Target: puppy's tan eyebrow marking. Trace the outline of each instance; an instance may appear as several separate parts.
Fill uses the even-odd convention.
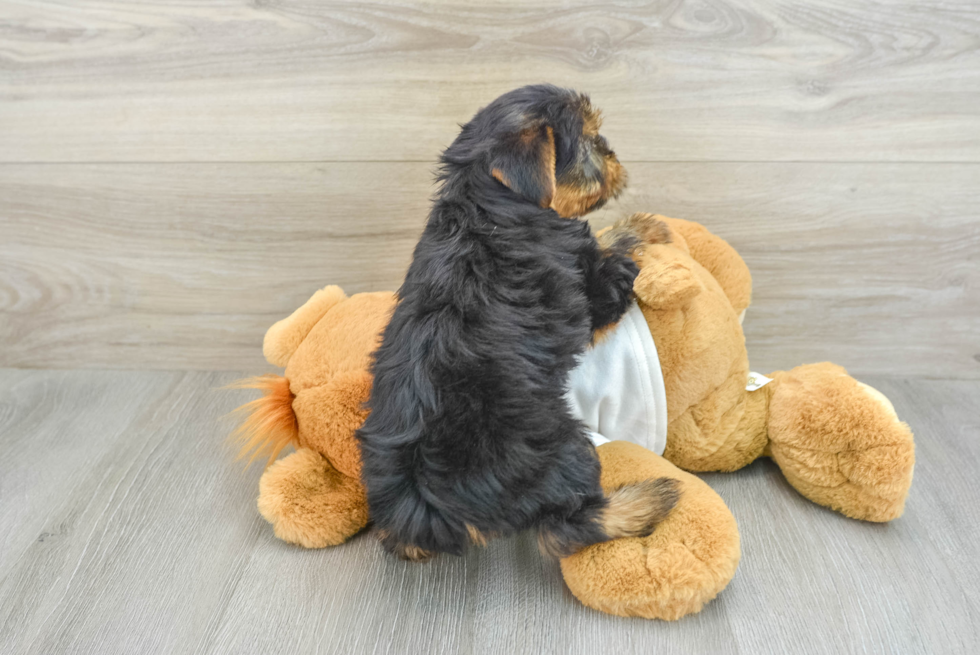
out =
[[[585,107],[584,112],[583,134],[587,136],[593,137],[598,135],[602,124],[602,117],[601,110],[597,109],[593,109],[590,105]]]

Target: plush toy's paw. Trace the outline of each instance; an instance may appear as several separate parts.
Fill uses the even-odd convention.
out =
[[[741,314],[750,304],[752,280],[748,267],[734,248],[724,240],[710,232],[701,225],[695,222],[660,216],[660,220],[667,224],[674,238],[673,246],[686,252],[715,278],[723,290],[737,314]]]
[[[273,525],[275,535],[285,541],[309,548],[319,548],[342,543],[365,527],[368,521],[368,507],[365,489],[359,479],[346,476],[335,469],[324,457],[309,449],[303,448],[273,463],[265,472],[260,481],[259,510],[263,517]]]
[[[880,392],[851,378],[842,367],[827,363],[798,367],[788,372],[776,374],[770,405],[769,435],[771,440],[769,451],[789,481],[803,496],[853,518],[878,522],[889,521],[901,515],[912,479],[914,464],[914,440],[909,427],[900,421],[891,403]]]
[[[649,307],[656,310],[665,310],[680,309],[688,305],[693,298],[704,290],[704,286],[691,268],[693,261],[681,252],[669,246],[656,245],[646,248],[640,262],[641,270],[634,283],[634,291],[637,297]]]
[[[680,499],[666,519],[647,537],[618,539],[592,546],[561,560],[561,568],[568,588],[585,605],[611,614],[673,620],[698,611],[727,585],[735,573],[740,557],[740,542],[735,520],[720,497],[700,479],[673,466],[670,462],[638,445],[622,441],[614,441],[598,447],[602,468],[602,484],[607,491],[627,483],[660,477],[674,478],[679,481]]]

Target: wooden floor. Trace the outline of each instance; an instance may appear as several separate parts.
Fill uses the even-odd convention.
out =
[[[813,505],[796,494],[767,459],[736,473],[703,476],[730,506],[742,532],[743,558],[733,583],[701,613],[674,623],[613,617],[582,607],[563,585],[556,562],[542,559],[531,536],[495,542],[462,558],[447,557],[419,566],[388,558],[369,533],[337,548],[309,552],[278,541],[254,508],[259,470],[241,471],[222,444],[222,416],[244,399],[243,392],[218,390],[236,374],[194,372],[0,371],[0,554],[0,653],[501,653],[792,653],[976,653],[980,647],[980,412],[980,382],[871,378],[867,380],[888,395],[916,433],[919,450],[915,481],[904,517],[886,526],[857,522]]]
[[[0,368],[0,515],[0,653],[429,653],[769,653],[806,652],[980,653],[980,177],[980,4],[974,0],[644,0],[487,0],[480,2],[253,0],[0,0]],[[218,419],[245,396],[216,389],[236,375],[262,373],[261,334],[327,283],[355,292],[397,288],[426,217],[436,157],[475,110],[516,85],[545,81],[588,91],[607,116],[603,130],[632,175],[628,193],[590,219],[597,227],[638,209],[701,221],[736,247],[753,270],[755,295],[744,326],[753,368],[764,371],[832,359],[887,393],[916,433],[919,460],[906,516],[886,527],[853,522],[802,500],[766,460],[735,474],[704,476],[729,504],[740,525],[745,556],[734,582],[705,612],[674,624],[614,618],[585,609],[565,590],[555,563],[543,561],[528,538],[503,541],[462,558],[413,567],[387,559],[368,535],[336,549],[308,553],[276,541],[254,507],[259,471],[236,468],[221,441],[229,426]]]

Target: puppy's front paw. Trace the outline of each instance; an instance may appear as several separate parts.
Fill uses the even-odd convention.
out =
[[[635,262],[627,256],[609,253],[603,261],[601,272],[601,291],[593,297],[593,329],[599,329],[616,322],[623,316],[632,301],[633,295],[633,286],[639,270]]]
[[[613,301],[623,306],[623,312],[632,299],[633,287],[639,273],[639,269],[636,263],[629,257],[610,255],[606,263],[606,272]]]

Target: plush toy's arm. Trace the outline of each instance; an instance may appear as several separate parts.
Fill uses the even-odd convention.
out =
[[[638,299],[655,309],[671,309],[685,306],[703,287],[678,251],[687,253],[687,245],[681,236],[674,244],[675,236],[662,216],[646,213],[636,213],[598,232],[596,237],[601,248],[606,251],[618,249],[627,252],[639,265],[640,271],[634,282],[633,289]]]
[[[641,270],[634,284],[635,295],[652,309],[659,310],[682,309],[705,288],[691,268],[691,260],[674,247],[659,244],[646,247],[641,258]]]
[[[662,217],[657,217],[668,225],[672,234],[681,238],[689,249],[691,257],[711,273],[718,282],[738,315],[743,312],[751,302],[751,275],[747,265],[734,248],[723,239],[714,234],[698,223],[680,219]]]
[[[347,298],[340,286],[332,285],[318,291],[308,300],[288,317],[277,322],[266,332],[263,345],[263,354],[268,362],[276,366],[285,367],[292,355],[314,326],[331,308]]]

